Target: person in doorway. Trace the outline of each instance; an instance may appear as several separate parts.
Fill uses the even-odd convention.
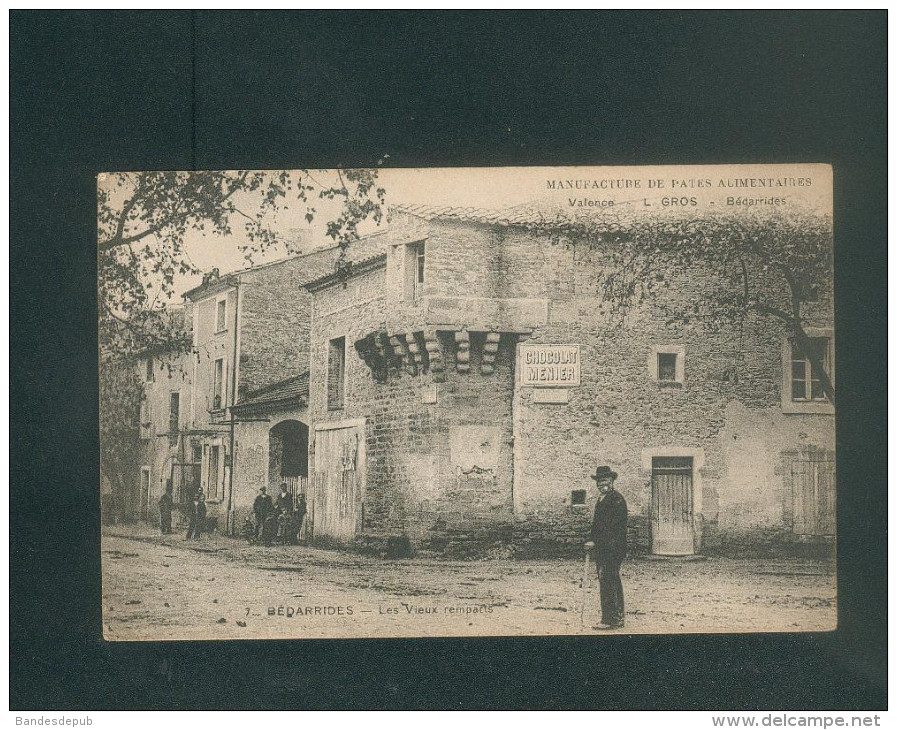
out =
[[[598,573],[602,618],[602,623],[593,628],[601,630],[617,629],[624,627],[624,599],[620,568],[626,554],[628,509],[625,499],[613,486],[618,475],[608,466],[598,466],[593,477],[600,493],[595,508],[590,541],[585,547],[594,549],[595,560]]]
[[[161,534],[170,534],[172,531],[172,512],[173,504],[172,491],[173,487],[171,479],[167,479],[165,491],[159,500],[160,520],[160,526]]]
[[[193,497],[187,504],[188,527],[185,539],[189,540],[197,537],[197,508],[199,503],[195,492]]]
[[[285,512],[289,514],[293,512],[293,500],[292,496],[289,492],[286,483],[282,483],[280,489],[280,493],[278,496],[276,505],[278,513],[282,514]]]
[[[297,498],[295,517],[295,541],[298,543],[305,517],[307,513],[307,505],[305,493],[300,493]]]
[[[253,506],[253,511],[256,523],[256,538],[260,537],[265,521],[274,511],[274,504],[267,492],[267,487],[263,485],[259,491],[259,495],[255,498]]]

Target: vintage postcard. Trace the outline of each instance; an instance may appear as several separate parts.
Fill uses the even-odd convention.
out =
[[[826,165],[735,165],[729,166],[469,168],[109,173],[98,176],[103,621],[106,640],[253,639],[825,631],[836,628],[835,338],[833,328],[832,169]]]

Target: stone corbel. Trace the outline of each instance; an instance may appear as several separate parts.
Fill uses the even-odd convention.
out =
[[[417,367],[413,358],[409,350],[405,335],[399,334],[390,338],[390,342],[397,357],[403,362],[407,372],[414,377],[417,373]]]
[[[456,368],[458,373],[469,373],[470,369],[470,344],[469,333],[465,330],[454,332],[454,338],[457,346],[456,361]]]
[[[432,374],[435,382],[444,382],[445,378],[444,369],[444,352],[435,330],[429,329],[424,331],[424,345],[428,355],[429,365],[429,369]]]
[[[412,333],[411,337],[406,340],[408,349],[414,362],[415,366],[417,372],[423,372],[424,368],[424,363],[423,354],[424,350],[420,342],[418,342],[418,333]]]
[[[486,339],[483,350],[483,354],[480,369],[481,374],[488,375],[494,373],[494,365],[500,341],[500,333],[496,332],[487,332]]]

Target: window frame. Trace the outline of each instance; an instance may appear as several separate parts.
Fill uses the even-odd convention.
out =
[[[146,358],[146,361],[144,367],[144,382],[149,383],[155,382],[155,375],[154,358],[150,356]]]
[[[173,445],[177,442],[177,438],[181,428],[181,391],[179,389],[169,391],[168,431],[170,444]],[[172,404],[175,396],[177,396],[177,417],[173,420]]]
[[[793,347],[790,335],[786,334],[782,338],[782,369],[780,386],[781,406],[782,412],[788,414],[808,414],[833,415],[835,411],[833,405],[827,398],[823,399],[793,400],[792,395],[792,375]],[[831,382],[835,384],[834,332],[831,327],[805,327],[804,330],[809,338],[825,338],[827,342],[826,358]],[[811,378],[806,378],[806,382],[811,382]]]
[[[685,383],[685,346],[676,344],[653,345],[649,355],[648,366],[650,378],[661,387],[682,387]],[[675,374],[673,379],[660,379],[660,359],[661,355],[675,355]]]
[[[216,297],[214,314],[215,320],[215,334],[226,332],[228,328],[228,295],[226,292]],[[224,305],[223,309],[222,326],[219,327],[219,311],[222,304]]]
[[[330,338],[327,343],[326,366],[326,405],[328,411],[339,411],[345,408],[346,394],[347,366],[346,336],[337,336],[339,337]],[[341,342],[341,361],[339,373],[339,404],[334,404],[331,394],[332,390],[331,355],[336,342]]]
[[[223,356],[214,359],[212,367],[212,397],[211,410],[215,411],[222,410],[226,407],[226,389],[225,385],[226,379],[226,374],[225,359]],[[220,383],[216,382],[218,379],[218,372],[219,362],[221,371]],[[217,406],[215,400],[216,396],[219,400]]]

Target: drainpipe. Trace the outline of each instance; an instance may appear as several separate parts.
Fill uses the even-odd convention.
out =
[[[236,530],[233,521],[233,496],[235,453],[235,420],[232,408],[236,404],[237,392],[240,334],[241,289],[239,280],[236,280],[236,303],[234,315],[234,340],[231,385],[231,403],[229,411],[230,431],[230,445],[229,450],[230,460],[227,511],[226,519],[229,533],[234,536]]]

